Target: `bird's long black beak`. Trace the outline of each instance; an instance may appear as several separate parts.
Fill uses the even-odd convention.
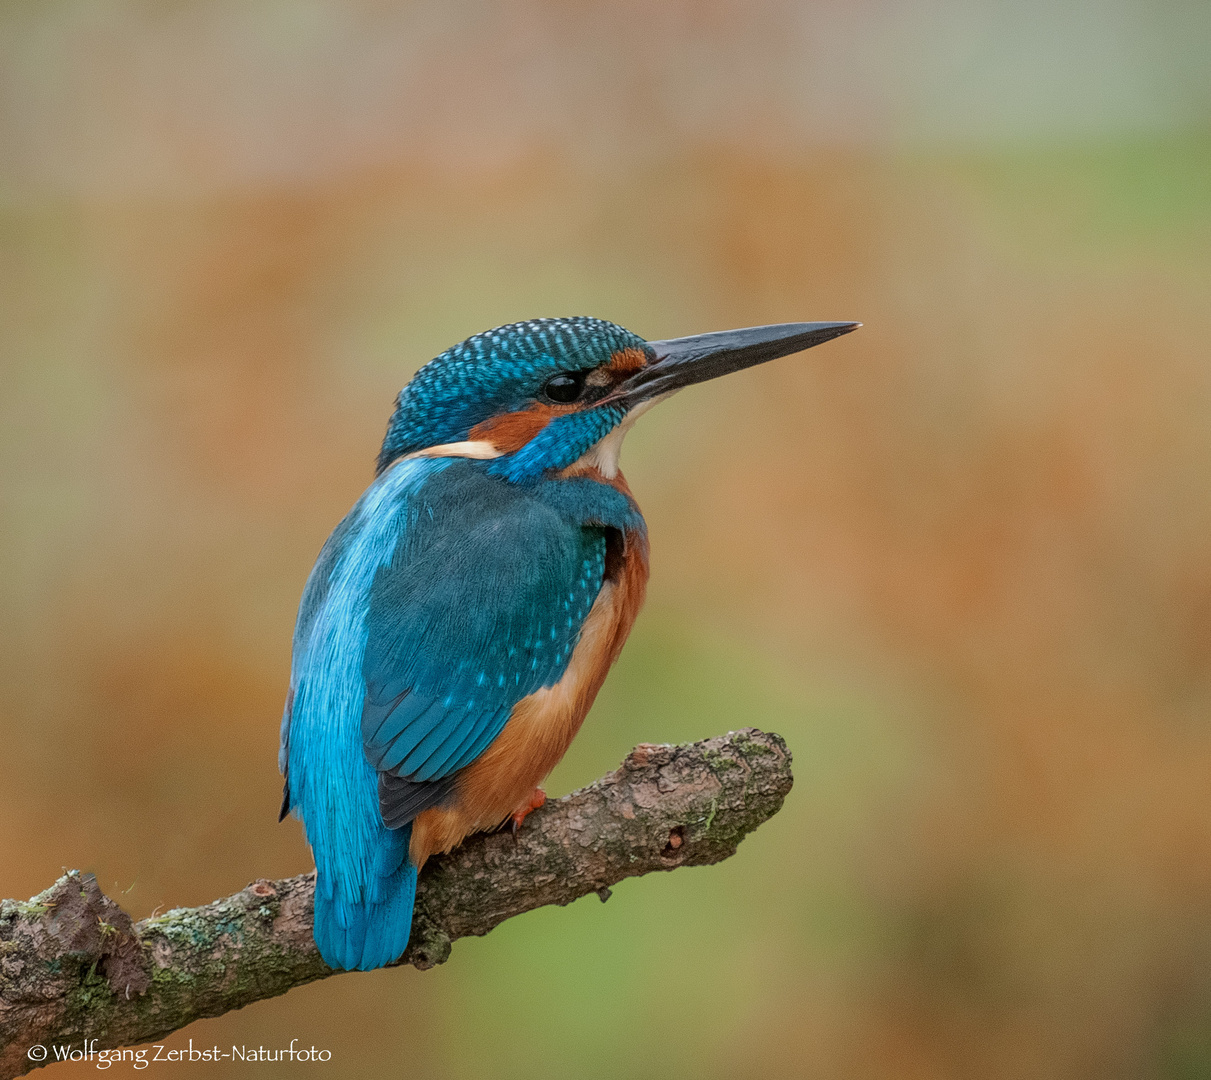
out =
[[[858,328],[862,324],[855,322],[820,322],[816,323],[787,323],[709,333],[681,338],[648,342],[649,362],[619,387],[620,397],[630,407],[684,387],[805,350]]]

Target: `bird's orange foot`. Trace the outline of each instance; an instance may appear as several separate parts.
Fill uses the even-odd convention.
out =
[[[545,792],[540,788],[535,787],[527,799],[513,813],[510,818],[512,833],[515,835],[529,813],[540,808],[545,804],[546,798]]]

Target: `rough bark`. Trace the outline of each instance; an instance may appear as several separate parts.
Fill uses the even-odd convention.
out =
[[[55,1045],[102,1049],[150,1042],[201,1018],[215,1016],[335,973],[320,960],[311,936],[314,874],[276,881],[258,880],[234,895],[197,908],[175,910],[136,923],[99,889],[93,876],[72,871],[29,902],[0,901],[0,1078],[16,1077],[41,1064],[39,1046],[53,1062]],[[510,917],[547,904],[563,905],[594,891],[605,901],[612,883],[652,871],[719,862],[733,854],[740,839],[778,811],[792,783],[790,754],[780,736],[749,729],[680,747],[640,744],[616,771],[530,815],[520,832],[473,836],[451,854],[431,860],[420,877],[411,942],[400,962],[425,969],[445,961],[456,938],[483,934]]]

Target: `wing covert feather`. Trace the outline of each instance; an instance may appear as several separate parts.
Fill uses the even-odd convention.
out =
[[[455,465],[429,480],[416,496],[390,563],[379,569],[371,588],[363,669],[366,689],[361,726],[365,757],[380,774],[380,808],[388,824],[395,828],[449,796],[452,775],[473,761],[501,731],[517,701],[561,679],[605,575],[606,527],[582,524],[525,489]]]

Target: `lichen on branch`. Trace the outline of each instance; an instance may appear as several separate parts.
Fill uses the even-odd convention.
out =
[[[198,1019],[215,1016],[335,973],[323,963],[312,940],[313,873],[277,881],[259,880],[233,895],[198,908],[178,909],[136,923],[99,889],[93,876],[72,871],[29,902],[0,901],[0,1080],[18,1076],[43,1063],[28,1056],[31,1047],[95,1042],[99,1050],[155,1040]],[[777,812],[792,784],[791,757],[782,738],[752,728],[680,746],[640,744],[616,771],[530,815],[519,833],[480,834],[426,865],[419,880],[411,942],[400,963],[425,969],[445,961],[456,938],[485,934],[508,918],[547,904],[565,905],[592,892],[607,900],[610,886],[625,878],[684,866],[713,864],[731,856],[744,836]]]

